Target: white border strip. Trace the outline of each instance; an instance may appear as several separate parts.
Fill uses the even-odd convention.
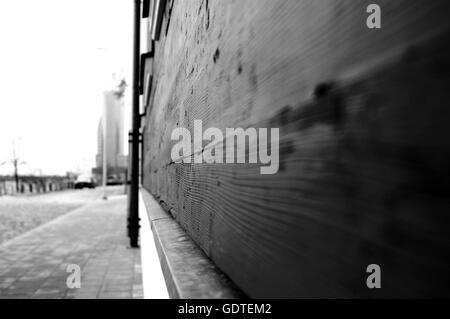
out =
[[[141,228],[140,229],[140,235],[142,274],[144,297],[144,299],[169,299],[169,295],[162,270],[155,244],[146,206],[142,197],[141,191],[139,191],[139,212]]]

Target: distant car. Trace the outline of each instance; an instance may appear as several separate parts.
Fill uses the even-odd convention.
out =
[[[78,177],[74,185],[75,189],[81,189],[88,188],[93,189],[95,188],[95,184],[94,179],[90,176],[86,175],[82,175]]]
[[[107,183],[105,183],[109,186],[123,185],[123,181],[121,179],[114,175],[112,175],[107,177]]]

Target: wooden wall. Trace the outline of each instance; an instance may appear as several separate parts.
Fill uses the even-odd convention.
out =
[[[373,31],[366,27],[366,6],[375,1],[335,0],[167,0],[160,40],[155,45],[152,95],[145,120],[144,185],[165,207],[212,260],[250,297],[373,297],[450,296],[450,133],[449,83],[450,71],[450,2],[445,0],[424,1],[416,0],[375,0],[382,8],[382,29]],[[204,128],[280,127],[280,171],[275,175],[260,175],[259,165],[229,164],[172,164],[170,159],[172,130],[178,127],[193,129],[193,121],[202,119]],[[374,291],[366,287],[366,266],[375,263],[382,268],[382,289]]]

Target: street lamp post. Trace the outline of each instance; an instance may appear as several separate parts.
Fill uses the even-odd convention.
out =
[[[133,74],[132,97],[132,134],[131,161],[131,178],[129,207],[128,222],[128,232],[130,239],[130,243],[131,247],[138,247],[139,227],[139,146],[140,113],[139,104],[139,95],[140,55],[140,11],[141,0],[134,0],[134,39],[133,62]]]
[[[106,188],[107,184],[107,103],[105,99],[104,103],[103,114],[103,123],[102,127],[103,131],[103,154],[102,159],[103,163],[102,174],[103,196],[103,200],[107,200],[107,192]]]

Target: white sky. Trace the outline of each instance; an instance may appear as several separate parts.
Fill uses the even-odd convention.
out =
[[[20,156],[28,164],[21,167],[22,173],[32,173],[41,168],[43,174],[64,174],[66,171],[94,167],[97,149],[97,127],[102,109],[102,92],[111,86],[112,73],[122,70],[129,85],[126,100],[126,132],[128,131],[130,114],[131,66],[132,61],[133,1],[127,0],[20,0],[1,1],[0,2],[0,163],[12,158],[12,140],[20,140]],[[9,174],[13,171],[11,165],[2,165],[0,169],[0,174]]]

